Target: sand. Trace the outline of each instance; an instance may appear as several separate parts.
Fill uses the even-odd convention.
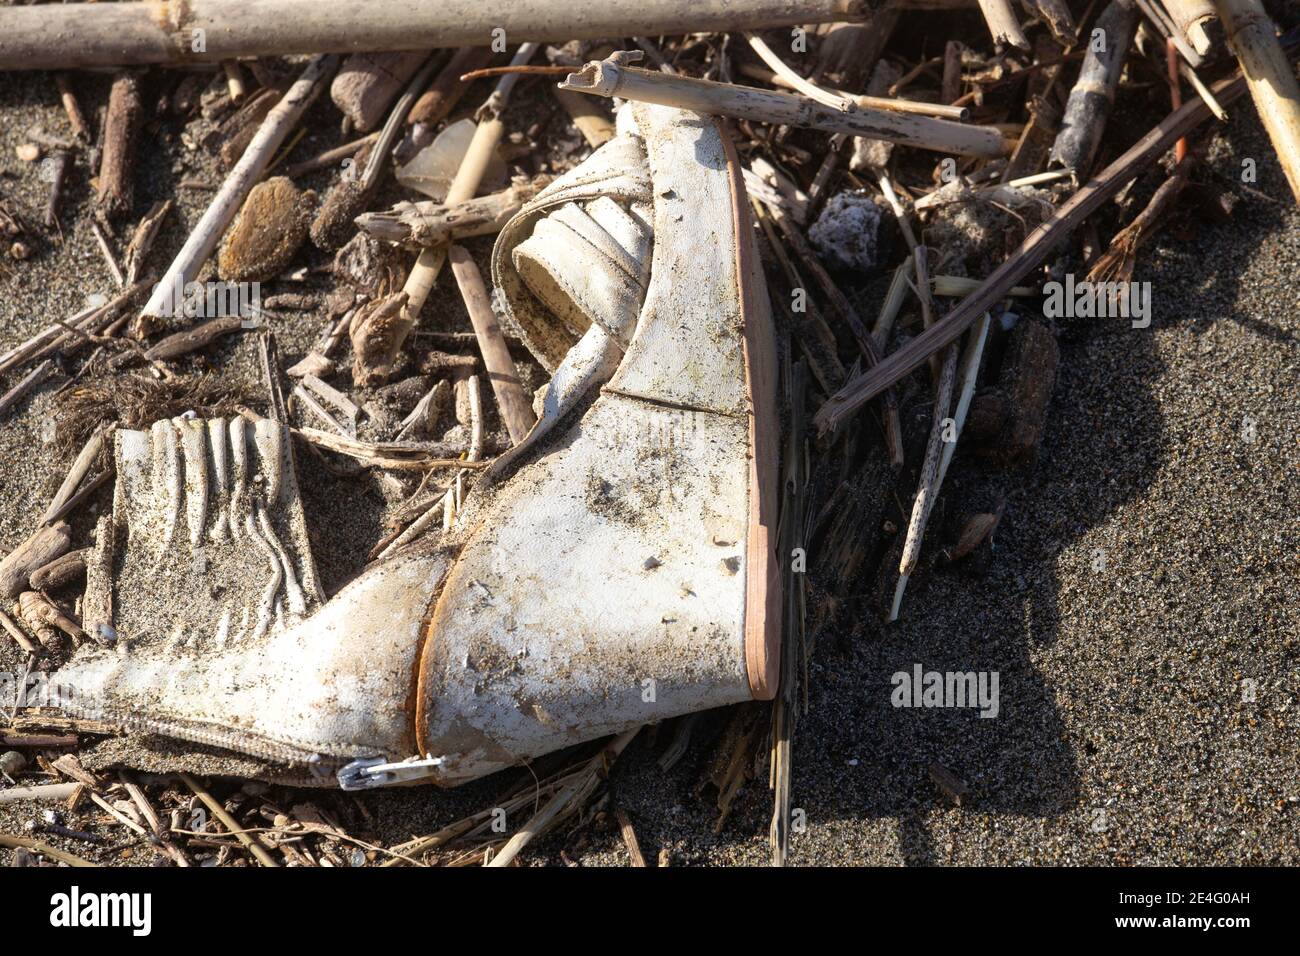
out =
[[[860,601],[820,647],[811,669],[810,710],[795,741],[793,802],[808,822],[791,840],[793,865],[1300,863],[1297,565],[1300,433],[1300,220],[1251,107],[1243,101],[1211,155],[1212,167],[1232,178],[1244,155],[1259,159],[1259,190],[1280,201],[1245,198],[1230,223],[1166,232],[1142,254],[1136,279],[1153,283],[1154,322],[1142,331],[1117,322],[1061,321],[1061,365],[1044,444],[1035,463],[1011,473],[988,470],[958,452],[934,525],[964,501],[1000,493],[1008,501],[987,575],[941,566],[913,578],[900,623],[882,631]],[[698,789],[725,715],[700,719],[687,758],[666,774],[654,763],[670,735],[635,741],[618,764],[609,793],[629,814],[651,861],[663,850],[674,865],[764,864],[771,802],[762,777],[747,786],[718,835],[710,792]],[[78,225],[26,263],[0,259],[0,350],[113,287],[86,221],[90,192],[83,164],[70,180],[63,221]],[[0,421],[0,551],[27,536],[65,469],[52,447],[50,385]],[[307,513],[322,516],[312,541],[327,589],[333,590],[358,569],[387,505],[375,481],[338,478],[302,467]],[[393,842],[490,805],[503,782],[492,778],[449,794],[425,789],[348,796],[307,795],[365,832]],[[38,171],[13,156],[33,122],[60,133],[66,127],[50,77],[0,75],[0,193],[38,215],[45,197]],[[923,669],[998,672],[1000,714],[984,720],[974,711],[891,707],[891,674]],[[218,182],[218,173],[162,130],[141,151],[137,214],[186,176]],[[563,835],[545,842],[527,862],[621,864],[628,859],[608,814],[573,841]],[[235,339],[209,352],[212,366],[254,382],[252,341]],[[310,312],[276,328],[288,361],[303,353],[325,324]],[[177,248],[209,193],[180,190],[180,210],[159,241],[166,254]],[[127,741],[111,741],[85,756],[88,763],[170,766]],[[214,774],[249,772],[247,764],[182,748],[171,764]],[[936,760],[970,787],[963,807],[952,807],[928,778]],[[0,808],[0,830],[17,833],[39,808]],[[434,312],[437,327],[469,328],[459,304],[448,302]],[[106,82],[78,82],[88,114],[105,101]],[[0,643],[0,670],[21,670],[21,656]],[[298,147],[297,159],[333,143],[326,135]],[[302,792],[275,790],[280,804],[304,799]],[[94,511],[73,522],[84,542]],[[1254,702],[1242,701],[1244,680],[1254,681]],[[116,862],[148,862],[138,851]]]

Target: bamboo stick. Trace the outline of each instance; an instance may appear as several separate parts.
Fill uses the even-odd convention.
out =
[[[1062,239],[1087,217],[1127,184],[1139,171],[1163,154],[1181,137],[1209,117],[1209,109],[1202,100],[1194,100],[1177,109],[1095,177],[1080,188],[1054,215],[1035,228],[1000,267],[943,319],[888,356],[879,365],[846,384],[819,409],[813,421],[820,431],[835,429],[873,397],[929,360],[930,356],[960,336],[975,320],[1007,294],[1008,290],[1030,273]],[[1230,103],[1247,91],[1246,79],[1241,74],[1217,83],[1212,91],[1220,103]]]
[[[518,445],[536,422],[529,398],[520,381],[506,342],[494,313],[481,275],[471,256],[463,247],[454,245],[448,249],[448,258],[475,331],[486,370],[500,410],[513,444]]]
[[[1206,29],[1207,24],[1218,16],[1213,0],[1160,0],[1174,26],[1186,37],[1198,54],[1205,55],[1210,49],[1211,41]]]
[[[602,61],[592,61],[563,81],[559,87],[596,95],[665,105],[759,122],[811,128],[833,133],[871,137],[942,152],[991,157],[1004,154],[1002,135],[996,128],[961,124],[934,118],[863,108],[851,113],[838,112],[803,96],[654,72],[628,67],[629,58],[640,59],[640,52],[623,52]]]
[[[1300,93],[1291,64],[1278,41],[1273,24],[1259,0],[1216,0],[1219,12],[1228,33],[1229,43],[1240,63],[1261,120],[1273,144],[1286,177],[1296,198],[1300,203]]]
[[[325,81],[337,65],[338,59],[334,54],[313,58],[299,78],[266,117],[254,138],[228,176],[144,307],[143,314],[155,317],[164,316],[177,307],[176,291],[195,279],[254,185],[258,183],[269,162],[298,120],[318,95]]]
[[[0,70],[76,68],[113,65],[212,62],[241,57],[317,54],[321,51],[391,51],[485,45],[499,28],[513,43],[730,31],[860,19],[868,5],[864,0],[697,0],[602,0],[598,3],[545,0],[373,0],[363,3],[322,3],[318,0],[187,0],[183,3],[78,3],[0,7]]]

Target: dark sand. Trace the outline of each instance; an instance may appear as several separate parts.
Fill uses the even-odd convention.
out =
[[[1297,565],[1300,435],[1300,220],[1249,103],[1241,101],[1211,162],[1230,177],[1244,155],[1259,158],[1259,189],[1280,201],[1243,200],[1232,222],[1180,238],[1168,231],[1143,253],[1136,278],[1153,283],[1154,322],[1144,331],[1113,321],[1062,321],[1062,360],[1045,442],[1035,465],[1010,474],[987,470],[958,454],[933,525],[965,497],[1000,491],[1008,499],[990,569],[983,578],[942,566],[913,578],[900,623],[886,631],[852,620],[820,645],[812,670],[811,709],[795,741],[793,801],[809,822],[791,843],[793,864],[1300,863]],[[650,860],[666,848],[675,864],[765,864],[770,800],[763,776],[745,788],[720,836],[709,794],[696,791],[723,719],[707,715],[686,758],[669,774],[654,764],[668,737],[634,743],[615,770],[611,795],[631,816]],[[63,218],[77,228],[26,263],[0,259],[0,351],[81,307],[87,295],[113,289],[87,224],[88,172],[79,164],[71,180]],[[13,547],[28,534],[66,467],[49,446],[49,387],[0,421],[0,551]],[[323,577],[331,590],[357,570],[386,508],[375,480],[341,481],[302,465],[306,508],[323,519],[312,540]],[[46,195],[38,170],[13,156],[33,122],[61,135],[67,127],[48,75],[0,75],[0,192],[37,217]],[[919,662],[927,669],[998,671],[1001,714],[986,721],[970,710],[899,710],[890,706],[891,674]],[[448,794],[425,789],[365,795],[371,833],[392,842],[491,804],[503,782],[491,779]],[[164,136],[150,134],[139,163],[137,215],[188,175],[218,182],[218,172]],[[594,827],[567,855],[590,865],[627,861],[614,828]],[[158,267],[176,249],[210,193],[180,191],[182,215],[171,220],[152,261]],[[324,317],[304,315],[275,328],[288,362],[301,355],[323,328]],[[214,367],[250,378],[256,353],[250,340],[229,341],[210,353]],[[929,780],[926,767],[936,760],[969,783],[967,805],[954,809]],[[458,301],[444,292],[431,311],[437,327],[469,328]],[[163,765],[119,740],[84,758]],[[19,832],[38,806],[0,807],[0,831]],[[239,765],[214,756],[180,761],[202,773],[236,769]],[[106,83],[79,82],[88,115],[105,100]],[[549,839],[529,860],[557,862],[566,838]],[[21,671],[21,656],[0,643],[0,670]],[[298,146],[295,160],[333,143],[326,118],[327,135]],[[314,797],[359,821],[349,797]],[[1256,703],[1243,703],[1242,680],[1256,681]],[[1256,441],[1243,440],[1243,417],[1255,421]],[[92,521],[84,515],[75,523],[81,542]],[[1106,570],[1092,568],[1099,548]]]

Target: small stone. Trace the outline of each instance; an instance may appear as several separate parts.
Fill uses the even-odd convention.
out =
[[[27,759],[23,754],[17,751],[8,751],[0,755],[0,773],[12,776],[21,772],[27,765]]]
[[[654,556],[651,556],[646,559],[643,564],[643,568],[646,570],[653,570],[661,566],[662,562]]]
[[[37,161],[41,158],[42,152],[40,146],[34,143],[26,142],[15,147],[15,152],[17,156],[22,162],[33,163]]]
[[[21,261],[29,258],[31,253],[30,247],[20,241],[15,241],[10,248],[10,255],[13,259]]]

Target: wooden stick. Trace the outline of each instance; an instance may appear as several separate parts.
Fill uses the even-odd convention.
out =
[[[356,154],[366,146],[376,141],[380,135],[377,131],[364,137],[357,139],[321,153],[311,159],[293,165],[284,170],[283,175],[292,179],[323,168],[334,166],[343,160]]]
[[[271,159],[298,120],[318,95],[323,84],[339,61],[333,54],[313,58],[296,82],[265,118],[253,140],[245,150],[163,277],[143,310],[145,315],[155,317],[165,316],[177,308],[176,291],[194,280],[242,205],[249,191],[257,184]]]
[[[402,203],[388,211],[362,214],[355,219],[356,225],[376,239],[418,247],[425,247],[447,243],[462,238],[495,234],[549,181],[549,177],[538,177],[531,181],[512,186],[499,192],[450,205],[428,201]]]
[[[925,529],[939,491],[939,475],[944,443],[943,439],[954,387],[958,348],[953,343],[945,352],[933,407],[931,428],[920,478],[909,522],[899,567],[899,576],[888,622],[896,621],[909,576],[916,566]],[[925,256],[919,256],[917,262],[922,262]]]
[[[42,519],[41,525],[50,525],[53,520],[52,516],[73,496],[84,477],[99,457],[104,447],[106,435],[111,431],[111,426],[101,426],[94,431],[85,443],[74,460],[64,480],[53,498]]]
[[[1030,50],[1030,45],[1018,22],[1009,0],[978,0],[980,9],[988,26],[995,43],[1012,45],[1024,50]]]
[[[863,0],[727,0],[603,0],[599,3],[444,0],[434,3],[385,0],[323,7],[318,0],[262,0],[253,3],[224,0],[190,0],[173,5],[68,3],[42,10],[21,6],[0,8],[0,70],[53,69],[130,64],[215,62],[233,58],[318,53],[323,50],[382,51],[472,46],[487,43],[497,28],[512,42],[548,42],[636,35],[653,36],[752,29],[857,19],[868,6]],[[195,30],[203,30],[203,43],[198,45]]]
[[[872,137],[941,152],[990,157],[1003,155],[1004,149],[1001,131],[991,127],[967,125],[929,117],[862,108],[852,113],[842,113],[802,96],[642,70],[626,66],[627,57],[640,58],[640,52],[623,52],[603,61],[593,61],[561,82],[560,88],[609,97],[614,96],[758,122],[811,128],[833,133]]]
[[[513,443],[519,444],[536,422],[529,398],[520,381],[506,342],[494,313],[480,272],[469,253],[462,246],[454,245],[448,249],[448,258],[475,331],[487,374],[497,400],[499,409]]]
[[[52,360],[46,360],[30,372],[12,388],[7,392],[0,396],[0,415],[4,414],[53,374],[55,368]]]
[[[1300,203],[1300,93],[1291,64],[1276,36],[1274,26],[1259,0],[1215,0],[1228,33],[1229,42],[1240,63],[1261,120],[1272,142],[1283,170],[1296,198]]]
[[[0,596],[11,598],[28,588],[31,575],[45,568],[66,553],[70,543],[70,532],[67,524],[59,523],[52,526],[40,528],[0,562]],[[16,630],[9,627],[15,639],[23,643]]]
[[[34,655],[40,653],[40,647],[32,641],[4,609],[0,607],[0,625],[20,647],[26,653]],[[4,791],[0,791],[1,796]]]
[[[94,868],[100,865],[31,838],[21,837],[0,833],[0,845],[11,849],[24,848],[40,854],[73,867],[83,868],[87,867]],[[17,788],[24,790],[29,790],[34,788]]]
[[[1207,54],[1211,46],[1211,41],[1206,29],[1207,24],[1218,16],[1215,7],[1214,0],[1160,0],[1175,28],[1186,37],[1198,54],[1203,55]]]
[[[1169,149],[1178,139],[1210,116],[1210,110],[1201,100],[1190,101],[1162,121],[1098,175],[1084,185],[1048,219],[1033,230],[1007,260],[988,277],[981,286],[941,320],[845,386],[824,404],[814,417],[814,423],[821,432],[836,427],[884,389],[896,383],[957,337],[1040,263],[1074,228],[1130,181],[1135,175]],[[1221,103],[1230,103],[1246,91],[1246,80],[1240,74],[1216,84],[1212,91]]]
[[[65,73],[58,73],[55,78],[60,94],[60,98],[74,135],[79,140],[84,143],[89,143],[92,138],[89,127],[82,112],[71,83],[71,77]]]
[[[615,807],[615,813],[623,841],[629,853],[631,865],[637,868],[645,868],[647,864],[641,849],[631,820],[625,810],[621,807]]]
[[[125,72],[117,75],[112,84],[105,121],[103,150],[98,183],[98,204],[104,215],[110,218],[130,213],[133,203],[136,141],[143,114],[138,77],[132,73]]]
[[[199,785],[189,774],[182,772],[177,775],[200,799],[212,813],[252,854],[262,866],[275,868],[278,864],[256,837],[238,824],[218,801],[204,788]]]
[[[1097,20],[1095,28],[1104,31],[1105,45],[1103,50],[1088,49],[1076,83],[1070,93],[1060,128],[1050,152],[1050,164],[1075,170],[1076,179],[1082,181],[1090,172],[1118,86],[1125,58],[1136,28],[1136,16],[1131,0],[1112,0]]]

